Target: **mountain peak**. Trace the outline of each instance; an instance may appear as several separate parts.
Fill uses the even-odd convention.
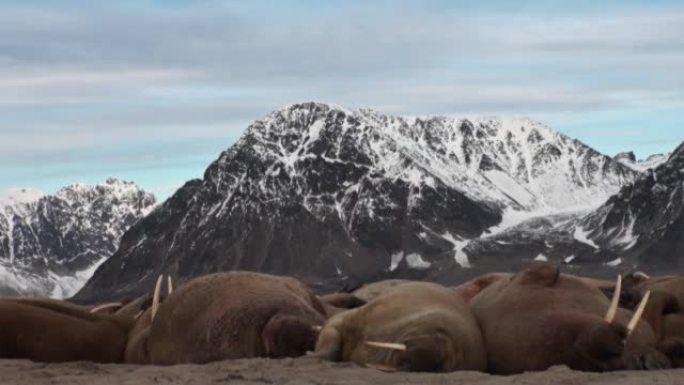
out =
[[[498,118],[406,117],[387,115],[368,109],[351,109],[323,103],[308,102],[286,106],[251,124],[242,137],[207,168],[202,181],[186,185],[126,234],[118,251],[103,265],[77,297],[80,301],[118,294],[104,291],[116,283],[122,288],[118,295],[132,294],[163,271],[183,279],[217,270],[245,269],[298,276],[308,282],[349,277],[381,277],[388,274],[415,274],[414,267],[421,266],[421,272],[451,267],[465,268],[471,264],[462,249],[469,241],[495,228],[509,212],[557,211],[576,206],[599,205],[638,174],[579,142],[558,133],[540,123],[527,118],[502,119]]]
[[[619,161],[625,161],[629,162],[634,163],[637,161],[636,156],[633,151],[630,151],[626,152],[621,152],[617,154],[613,157],[614,160]]]

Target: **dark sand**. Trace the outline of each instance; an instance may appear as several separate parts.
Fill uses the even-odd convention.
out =
[[[554,367],[547,371],[503,377],[473,372],[460,372],[441,374],[403,373],[387,373],[346,363],[332,363],[310,358],[276,360],[258,359],[227,361],[203,365],[181,365],[164,367],[154,366],[104,365],[81,362],[62,364],[47,364],[18,360],[0,360],[0,384],[20,384],[24,385],[47,384],[90,384],[94,385],[117,384],[300,384],[308,385],[359,384],[441,384],[515,384],[519,385],[546,384],[578,385],[583,384],[617,384],[622,385],[645,384],[651,385],[684,384],[684,370],[637,372],[587,373],[572,371],[565,367]]]

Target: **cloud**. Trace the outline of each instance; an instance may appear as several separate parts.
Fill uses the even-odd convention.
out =
[[[51,73],[19,73],[15,70],[10,74],[5,73],[3,77],[0,77],[0,89],[71,86],[110,86],[114,84],[125,85],[136,84],[142,82],[155,82],[191,78],[193,74],[187,72],[166,70],[150,71],[121,71],[99,72],[73,72]]]
[[[197,74],[191,71],[161,70],[85,71],[51,71],[39,70],[25,71],[13,69],[0,70],[0,106],[47,106],[85,104],[91,104],[108,100],[112,101],[125,96],[142,92],[146,89],[161,84],[166,85],[198,78]]]
[[[393,114],[471,114],[530,115],[575,136],[586,135],[598,148],[610,138],[593,136],[597,127],[629,133],[636,143],[648,137],[649,131],[628,120],[644,122],[646,116],[654,116],[644,127],[663,127],[670,132],[682,121],[680,113],[668,112],[666,122],[661,110],[680,111],[684,104],[684,39],[684,9],[681,5],[607,1],[599,5],[585,0],[561,6],[554,2],[384,1],[314,2],[310,1],[190,2],[100,2],[58,1],[36,7],[24,1],[0,5],[0,159],[5,163],[33,164],[40,156],[58,162],[69,162],[71,152],[109,172],[118,159],[134,159],[138,147],[154,156],[175,151],[208,154],[229,146],[251,121],[282,105],[309,100],[323,100],[354,107],[369,107]],[[179,145],[191,141],[211,141],[215,147],[191,150]]]

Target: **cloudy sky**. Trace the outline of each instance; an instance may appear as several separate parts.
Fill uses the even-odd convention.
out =
[[[531,116],[610,155],[632,149],[640,157],[672,150],[684,137],[684,6],[681,1],[403,1],[340,0],[206,1],[60,1],[0,1],[0,188],[32,186],[49,192],[72,182],[98,183],[111,176],[134,180],[164,197],[189,178],[200,177],[206,166],[237,139],[249,123],[272,110],[291,103],[311,100],[331,102],[351,107],[369,107],[391,114],[410,114]]]

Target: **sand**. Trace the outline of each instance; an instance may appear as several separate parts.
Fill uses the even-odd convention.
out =
[[[610,384],[629,385],[638,384],[659,385],[684,383],[684,370],[636,372],[586,373],[573,371],[565,367],[555,367],[546,371],[503,377],[474,372],[433,373],[388,373],[364,368],[348,363],[332,363],[309,358],[275,360],[263,359],[249,359],[219,362],[203,365],[151,366],[117,365],[105,365],[82,362],[59,364],[36,363],[23,360],[0,360],[0,384],[20,384],[25,385],[48,384],[90,384],[94,385],[119,384],[280,384],[324,385],[345,384],[351,385],[372,384],[441,384],[515,384],[519,385],[550,384],[575,385],[584,384]]]

